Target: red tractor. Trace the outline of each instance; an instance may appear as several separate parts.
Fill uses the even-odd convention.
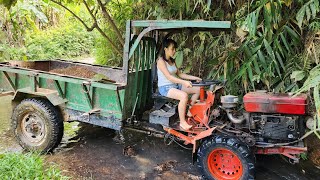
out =
[[[302,140],[305,138],[306,110],[307,96],[303,94],[294,97],[288,94],[269,93],[264,91],[251,92],[246,94],[243,98],[243,102],[244,110],[239,110],[238,97],[231,95],[222,96],[225,82],[210,80],[206,80],[199,83],[193,81],[193,86],[200,86],[200,100],[195,104],[189,108],[192,116],[188,118],[188,123],[194,127],[187,131],[179,129],[178,122],[173,122],[176,120],[175,105],[169,99],[166,103],[163,97],[155,97],[155,111],[150,113],[150,123],[162,124],[167,133],[166,138],[176,142],[182,142],[186,145],[193,145],[193,153],[197,153],[197,163],[203,175],[208,179],[227,180],[250,179],[254,179],[255,159],[255,154],[280,154],[288,157],[291,162],[296,163],[299,159],[299,154],[306,152],[307,150]]]

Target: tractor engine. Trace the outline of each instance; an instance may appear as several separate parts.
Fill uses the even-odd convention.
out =
[[[295,140],[299,138],[300,131],[299,124],[299,116],[290,116],[278,114],[270,114],[254,113],[250,113],[249,126],[248,126],[250,131],[248,132],[255,134],[256,138],[258,141],[269,142],[277,142],[281,141],[282,142]]]
[[[293,141],[298,139],[305,132],[302,132],[304,128],[303,119],[299,117],[306,115],[306,108],[307,96],[303,94],[298,96],[293,97],[288,94],[278,94],[261,91],[262,92],[251,92],[246,94],[243,98],[245,112],[237,115],[233,109],[237,106],[238,101],[238,97],[236,96],[229,95],[221,97],[222,109],[224,109],[227,114],[229,120],[235,124],[235,127],[245,131],[255,137],[256,141],[272,143]]]

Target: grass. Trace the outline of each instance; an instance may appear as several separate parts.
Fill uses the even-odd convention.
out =
[[[39,154],[35,153],[24,153],[26,154],[18,153],[6,153],[4,154],[0,154],[0,179],[26,179],[43,180],[41,179],[50,180],[60,180],[69,179],[69,177],[62,175],[61,171],[56,166],[52,165],[45,165],[44,159]]]

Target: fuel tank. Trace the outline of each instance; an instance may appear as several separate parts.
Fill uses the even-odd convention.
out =
[[[244,107],[247,112],[273,113],[290,114],[302,115],[306,113],[307,99],[307,95],[305,94],[301,94],[297,96],[293,97],[288,94],[283,93],[257,92],[252,92],[248,93],[243,97]]]

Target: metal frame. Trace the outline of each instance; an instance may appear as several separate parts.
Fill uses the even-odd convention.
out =
[[[124,49],[123,54],[123,71],[124,81],[123,83],[127,85],[128,80],[129,66],[128,68],[130,58],[132,57],[141,40],[145,34],[154,30],[168,30],[188,28],[207,29],[228,29],[232,26],[230,21],[213,21],[193,20],[189,21],[171,20],[142,20],[132,21],[128,20],[126,24],[126,33]],[[131,43],[132,38],[131,34],[132,28],[145,28],[139,33],[138,37],[134,41],[134,43]]]

